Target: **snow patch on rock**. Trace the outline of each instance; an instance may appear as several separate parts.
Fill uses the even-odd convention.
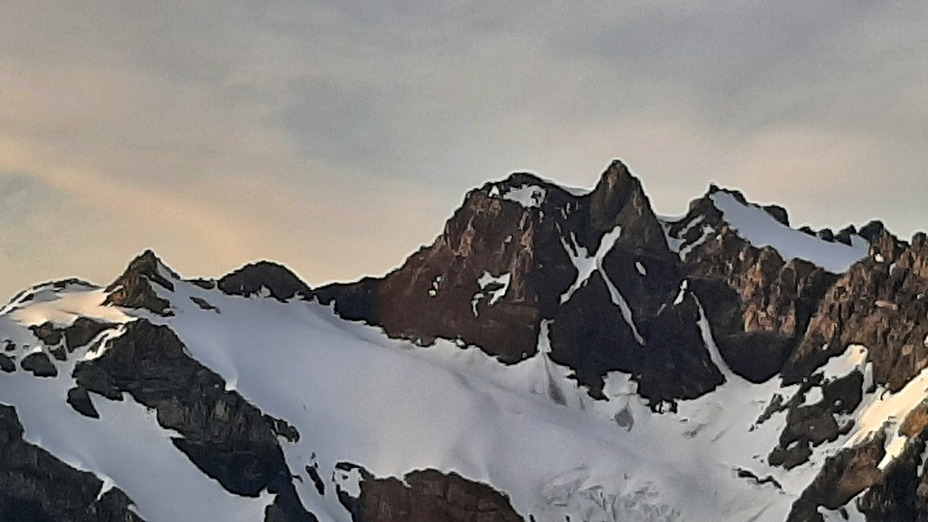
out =
[[[717,209],[722,212],[724,220],[743,238],[758,248],[769,246],[778,251],[784,260],[803,259],[834,273],[846,272],[851,265],[866,257],[868,253],[868,241],[856,235],[852,235],[852,246],[837,242],[828,242],[789,227],[779,222],[765,210],[755,205],[746,205],[737,200],[732,194],[720,190],[709,196]]]
[[[542,186],[531,184],[526,184],[516,187],[498,184],[494,184],[490,189],[489,194],[491,197],[495,197],[514,202],[519,204],[525,208],[536,208],[541,206],[545,199],[548,190]]]
[[[472,298],[471,303],[472,310],[474,317],[478,317],[478,303],[482,300],[486,300],[488,306],[492,306],[502,298],[503,298],[508,291],[511,281],[511,273],[505,273],[498,276],[494,276],[489,272],[485,271],[477,281],[480,289]]]
[[[865,441],[875,432],[882,429],[886,434],[886,454],[878,466],[881,470],[898,457],[908,441],[908,437],[900,433],[898,429],[906,414],[921,403],[928,394],[928,367],[919,373],[898,392],[892,393],[881,387],[867,397],[855,413],[855,421],[854,429],[844,447],[853,447]]]

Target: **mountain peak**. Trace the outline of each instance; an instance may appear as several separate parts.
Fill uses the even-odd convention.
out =
[[[623,178],[631,178],[635,177],[631,173],[627,165],[620,159],[614,158],[610,163],[606,170],[602,173],[600,181],[611,179],[620,180]]]
[[[627,201],[636,197],[644,196],[640,181],[632,175],[627,166],[620,160],[616,159],[612,161],[605,171],[601,175],[599,181],[591,193],[594,209],[598,206],[603,208],[612,207],[617,211],[619,207]]]
[[[144,250],[107,289],[71,280],[34,285],[0,311],[0,451],[0,518],[78,520],[270,520],[281,522],[372,520],[447,521],[684,520],[928,520],[924,491],[928,421],[928,235],[918,234],[906,245],[877,221],[839,231],[791,228],[783,207],[751,203],[741,192],[712,185],[678,221],[656,218],[639,179],[618,159],[604,169],[592,191],[569,190],[532,173],[518,172],[471,190],[432,244],[424,246],[385,276],[312,289],[286,266],[265,260],[249,263],[218,279],[195,280],[179,277],[151,250]]]
[[[218,282],[219,289],[224,293],[232,295],[250,296],[259,292],[265,287],[272,297],[280,301],[285,301],[299,295],[303,298],[309,298],[312,294],[311,288],[287,267],[270,261],[264,260],[247,264],[221,278]]]
[[[790,226],[788,211],[782,206],[775,204],[771,204],[763,205],[754,203],[748,200],[741,191],[724,187],[720,187],[714,183],[710,183],[709,187],[703,197],[694,201],[690,205],[691,210],[695,206],[702,204],[712,207],[717,207],[715,202],[719,195],[728,195],[743,206],[751,206],[760,208],[781,224],[788,227]]]
[[[128,308],[142,308],[147,309],[159,315],[169,315],[168,310],[171,304],[166,300],[158,297],[150,283],[155,283],[170,291],[174,291],[174,285],[169,278],[180,279],[179,275],[168,267],[157,255],[153,250],[147,249],[131,261],[124,272],[105,289],[109,294],[104,303]]]
[[[590,225],[593,230],[606,233],[621,224],[623,232],[622,242],[632,241],[633,236],[638,250],[647,250],[657,253],[666,250],[663,230],[644,191],[640,180],[632,174],[626,165],[621,160],[615,159],[602,174],[598,183],[590,194]]]

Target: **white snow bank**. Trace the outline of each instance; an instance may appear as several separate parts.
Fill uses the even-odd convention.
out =
[[[10,315],[22,324],[27,325],[39,325],[46,322],[50,322],[57,326],[62,327],[70,326],[78,317],[84,317],[112,323],[124,323],[133,319],[117,307],[103,305],[107,295],[103,289],[89,291],[46,293],[37,296],[32,300],[10,308]]]
[[[741,381],[742,379],[732,372],[730,368],[723,358],[712,335],[711,328],[702,305],[695,296],[699,313],[698,326],[705,346],[710,355],[710,359],[715,365],[723,376],[726,382],[730,382]],[[686,291],[686,287],[681,288],[681,296]],[[687,281],[685,279],[683,285],[686,285]],[[683,301],[678,296],[678,301]]]
[[[872,363],[868,363],[868,349],[862,345],[849,345],[843,354],[833,357],[823,366],[815,372],[822,372],[825,379],[834,379],[844,377],[856,369],[865,375],[869,372],[868,367],[872,367]]]
[[[43,448],[62,461],[77,469],[91,472],[104,481],[100,494],[115,484],[131,498],[139,515],[152,522],[215,520],[250,522],[263,519],[264,508],[273,500],[273,495],[264,494],[257,498],[248,498],[232,495],[194,466],[189,459],[174,446],[170,439],[178,433],[162,428],[157,422],[155,414],[125,394],[123,401],[111,401],[92,394],[92,401],[101,419],[91,419],[76,412],[66,402],[67,390],[76,384],[71,376],[74,362],[83,356],[79,349],[68,362],[57,362],[59,374],[54,378],[37,378],[23,370],[0,376],[0,403],[14,405],[24,429],[25,440]],[[11,322],[0,321],[3,335],[18,337]]]
[[[855,429],[846,443],[844,447],[853,447],[863,442],[878,430],[884,430],[886,434],[886,454],[878,466],[882,470],[901,453],[905,446],[908,438],[898,432],[898,427],[908,413],[928,397],[928,369],[924,369],[900,390],[893,394],[882,388],[879,389],[867,399],[866,403],[861,405],[856,415]]]
[[[521,187],[509,190],[503,194],[503,199],[516,202],[526,208],[539,207],[544,200],[547,191],[542,187],[538,186],[527,185]]]
[[[677,252],[680,259],[685,261],[688,255],[693,251],[711,238],[716,232],[712,227],[706,224],[702,225],[701,235],[695,240],[682,246]]]
[[[505,295],[508,290],[511,279],[511,274],[507,273],[497,276],[492,276],[489,272],[485,272],[478,280],[478,284],[483,292],[489,292],[488,304],[492,305]],[[490,288],[492,285],[498,286],[495,288]]]
[[[473,315],[477,318],[478,314],[477,306],[481,299],[485,299],[488,305],[492,306],[508,292],[511,280],[511,273],[506,273],[499,276],[494,276],[485,270],[477,282],[480,289],[472,298],[471,303]]]
[[[526,208],[534,208],[538,207],[544,202],[547,192],[546,188],[538,185],[530,184],[526,184],[516,187],[512,187],[497,184],[492,186],[490,190],[489,195],[493,197],[501,197],[502,199],[515,202]]]
[[[867,241],[857,235],[852,236],[852,247],[839,242],[830,243],[783,225],[761,208],[755,205],[744,205],[728,192],[714,192],[710,197],[714,205],[722,212],[724,220],[742,237],[757,247],[771,246],[778,251],[785,260],[797,258],[806,260],[832,272],[839,273],[846,271],[854,263],[867,256],[868,250]]]
[[[685,242],[684,236],[694,227],[704,220],[704,216],[700,215],[695,218],[682,229],[677,232],[675,236],[671,235],[671,229],[674,224],[683,220],[686,216],[672,217],[662,216],[658,218],[664,234],[668,247],[672,252],[679,253],[681,248]]]
[[[758,401],[733,416],[725,406],[702,403],[681,406],[682,416],[654,415],[634,392],[622,394],[615,380],[629,377],[611,373],[607,383],[609,401],[595,401],[569,377],[570,372],[548,358],[547,325],[543,325],[536,356],[507,367],[475,348],[464,349],[443,340],[427,349],[387,338],[378,329],[342,321],[329,308],[310,303],[243,299],[185,284],[177,284],[176,317],[159,319],[176,329],[192,355],[228,380],[234,377],[238,391],[268,414],[285,419],[302,433],[299,443],[282,445],[291,470],[300,474],[315,453],[321,476],[333,474],[337,461],[362,465],[376,476],[402,477],[411,470],[429,468],[456,473],[506,492],[521,516],[533,515],[538,522],[572,520],[714,520],[731,519],[782,520],[791,496],[735,478],[734,464],[762,466],[753,456],[766,453],[776,439],[776,420],[756,430],[750,425],[765,405]],[[301,500],[322,519],[347,522],[350,518],[331,491],[320,497],[306,476],[296,483]],[[220,314],[206,313],[190,303],[189,296],[203,297],[224,311]],[[737,389],[737,405],[769,393],[769,387],[750,393]],[[648,448],[677,448],[673,451],[641,451]],[[620,425],[617,413],[627,412]]]

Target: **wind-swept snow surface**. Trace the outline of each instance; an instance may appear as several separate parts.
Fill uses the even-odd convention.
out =
[[[74,352],[68,361],[58,362],[58,376],[40,378],[22,370],[0,376],[0,403],[15,406],[24,430],[25,440],[49,451],[53,456],[77,469],[91,472],[104,481],[103,490],[115,484],[132,499],[135,511],[147,521],[181,521],[214,520],[252,522],[263,519],[264,509],[273,499],[273,495],[265,494],[257,498],[248,498],[231,495],[191,463],[174,445],[170,439],[178,434],[160,427],[153,413],[127,395],[120,401],[111,401],[94,394],[90,396],[100,418],[94,419],[78,414],[66,401],[67,391],[76,384],[71,375],[75,362],[85,357],[86,347]],[[62,322],[77,310],[115,318],[130,319],[114,308],[96,308],[92,304],[102,301],[97,290],[81,293],[68,292],[60,299],[39,299],[30,305],[26,303],[9,314],[0,315],[0,337],[13,341],[24,352],[43,351],[41,345],[23,325],[48,321]],[[100,334],[101,341],[113,335],[112,330]]]
[[[279,440],[300,499],[322,522],[352,520],[336,493],[359,495],[363,475],[343,465],[361,466],[376,477],[402,477],[413,470],[434,469],[484,483],[506,494],[521,517],[539,522],[577,520],[610,522],[751,520],[759,522],[783,521],[792,503],[814,478],[819,468],[811,464],[788,471],[765,462],[785,425],[785,410],[758,421],[776,392],[789,399],[797,388],[782,388],[778,379],[755,385],[734,375],[719,354],[703,311],[696,320],[712,359],[727,379],[716,390],[695,400],[679,401],[675,412],[653,413],[630,375],[612,371],[605,377],[604,400],[594,400],[572,377],[572,371],[550,360],[549,321],[541,323],[537,354],[514,365],[503,365],[477,348],[442,340],[428,349],[386,337],[380,329],[342,320],[331,309],[314,302],[228,295],[172,277],[173,292],[157,286],[158,295],[170,301],[172,314],[165,317],[101,306],[99,290],[92,289],[9,308],[0,315],[0,332],[24,350],[46,350],[26,327],[52,319],[68,322],[73,304],[82,302],[80,312],[120,320],[60,366],[57,378],[37,378],[23,371],[0,376],[0,402],[17,406],[29,440],[76,468],[87,470],[129,494],[140,514],[151,522],[195,520],[260,520],[272,496],[235,497],[203,474],[171,444],[172,431],[161,428],[152,413],[129,398],[117,403],[90,395],[102,419],[84,418],[65,403],[74,361],[91,359],[107,348],[94,346],[125,334],[121,323],[141,316],[175,330],[192,358],[221,376],[227,385],[268,415],[284,420],[300,432],[298,441]],[[830,454],[911,403],[909,390],[859,408],[860,429],[826,446]],[[574,246],[579,274],[577,285],[591,275],[618,235],[618,229],[606,236],[593,256]],[[867,351],[855,348],[821,368],[828,376],[844,374],[865,364]],[[319,491],[308,469],[315,469],[327,487]],[[484,283],[505,286],[504,276],[486,277]],[[910,385],[917,391],[925,386],[920,377]]]
[[[287,420],[303,434],[299,442],[284,447],[291,470],[302,470],[315,457],[321,470],[332,470],[339,461],[359,464],[375,475],[400,477],[415,469],[433,468],[485,483],[507,493],[519,514],[539,521],[588,520],[617,521],[688,521],[732,519],[781,520],[791,496],[736,478],[738,466],[764,468],[754,455],[777,434],[774,420],[769,423],[770,437],[747,437],[763,406],[758,396],[769,396],[769,386],[747,394],[741,389],[731,392],[749,407],[733,419],[723,405],[693,402],[680,417],[653,414],[621,373],[611,376],[610,401],[594,401],[568,377],[569,371],[549,361],[545,326],[536,356],[506,367],[474,348],[464,350],[447,341],[426,349],[386,339],[378,329],[343,322],[328,308],[312,303],[233,297],[178,281],[176,292],[162,294],[176,304],[176,316],[163,320],[177,331],[193,356],[234,384],[238,392],[269,414]],[[350,520],[333,494],[319,495],[308,478],[296,486],[307,507],[325,520]],[[205,313],[189,299],[195,296],[218,308],[221,313]],[[705,445],[717,443],[718,454],[706,452]]]
[[[757,247],[771,246],[778,251],[785,260],[796,258],[804,259],[834,273],[845,272],[853,264],[866,256],[868,252],[868,241],[856,235],[852,235],[852,246],[837,242],[829,242],[793,229],[779,222],[763,209],[755,205],[741,203],[731,194],[721,190],[710,195],[714,205],[723,213],[724,219],[742,237]]]

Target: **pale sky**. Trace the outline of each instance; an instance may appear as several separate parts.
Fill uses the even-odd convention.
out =
[[[266,258],[286,263],[311,284],[383,274],[438,234],[469,188],[524,170],[574,186],[592,186],[612,158],[622,158],[641,179],[659,213],[678,214],[712,182],[743,190],[751,200],[784,204],[796,225],[839,228],[878,217],[903,238],[928,226],[928,2],[834,1],[614,1],[606,2],[493,1],[449,2],[423,1],[86,1],[6,0],[0,10],[0,301],[32,283],[71,276],[109,283],[135,254],[150,246],[185,276],[217,276],[246,262]]]

